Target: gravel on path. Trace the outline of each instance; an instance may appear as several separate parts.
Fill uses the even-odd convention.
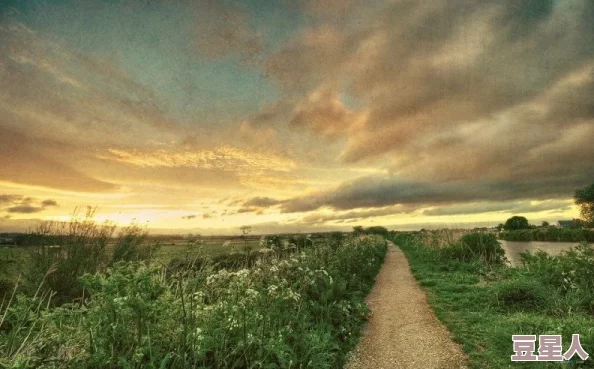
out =
[[[377,277],[376,283],[366,301],[372,313],[365,327],[361,341],[351,354],[345,369],[388,369],[411,368],[438,369],[467,368],[467,358],[460,346],[452,341],[449,331],[445,327],[435,316],[427,301],[426,296],[411,273],[407,258],[397,246],[389,242],[386,259]]]

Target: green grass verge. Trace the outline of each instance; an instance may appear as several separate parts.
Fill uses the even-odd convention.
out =
[[[563,338],[563,353],[569,347],[572,333],[579,333],[583,347],[590,355],[594,355],[594,317],[589,309],[594,291],[583,291],[579,293],[561,293],[546,283],[546,276],[519,268],[509,268],[505,266],[487,266],[474,262],[462,262],[446,258],[439,250],[423,247],[413,238],[407,235],[398,235],[393,240],[407,255],[413,273],[428,295],[428,299],[437,316],[452,332],[454,340],[461,344],[464,350],[469,356],[470,368],[594,368],[594,360],[591,356],[585,361],[579,360],[559,363],[545,362],[512,362],[510,358],[513,353],[512,334],[561,334]]]

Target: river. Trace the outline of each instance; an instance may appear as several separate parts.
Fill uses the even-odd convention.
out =
[[[562,251],[567,250],[571,247],[576,247],[579,243],[563,242],[545,242],[541,241],[521,242],[499,240],[499,241],[506,252],[506,256],[511,263],[512,266],[516,266],[521,265],[521,260],[520,253],[528,250],[535,253],[539,249],[553,255],[557,255]]]

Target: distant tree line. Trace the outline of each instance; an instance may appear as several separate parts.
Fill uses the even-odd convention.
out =
[[[353,227],[353,234],[356,235],[369,235],[374,234],[379,235],[386,236],[390,233],[387,228],[386,228],[382,226],[374,226],[363,228],[365,227],[360,226],[357,226]]]

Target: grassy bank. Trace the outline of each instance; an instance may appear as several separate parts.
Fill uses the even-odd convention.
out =
[[[166,266],[148,261],[118,261],[101,271],[86,274],[79,279],[83,289],[83,297],[58,307],[51,307],[52,290],[41,287],[33,296],[20,292],[19,288],[2,303],[0,325],[0,367],[9,368],[341,368],[347,353],[356,343],[367,313],[364,298],[371,288],[386,251],[385,239],[370,237],[364,240],[331,238],[297,247],[286,240],[278,247],[271,245],[269,253],[259,253],[257,258],[226,268],[211,260],[203,260]]]
[[[594,231],[582,229],[570,229],[548,228],[540,228],[536,229],[528,229],[499,232],[499,238],[508,241],[538,241],[561,242],[587,242],[594,243]]]
[[[563,338],[563,353],[569,347],[572,333],[579,333],[583,347],[590,355],[594,354],[594,251],[586,246],[553,258],[543,253],[526,256],[524,266],[517,268],[509,268],[497,258],[499,254],[494,238],[454,239],[447,235],[434,234],[429,237],[401,234],[394,237],[395,243],[399,245],[407,255],[413,272],[420,284],[428,293],[429,301],[438,316],[447,326],[469,355],[471,368],[502,368],[521,367],[548,368],[569,367],[594,368],[594,360],[590,358],[583,362],[575,355],[575,361],[558,363],[546,362],[529,363],[511,362],[510,357],[514,352],[511,336],[515,334],[560,334]],[[435,239],[447,239],[447,242],[435,243]]]

